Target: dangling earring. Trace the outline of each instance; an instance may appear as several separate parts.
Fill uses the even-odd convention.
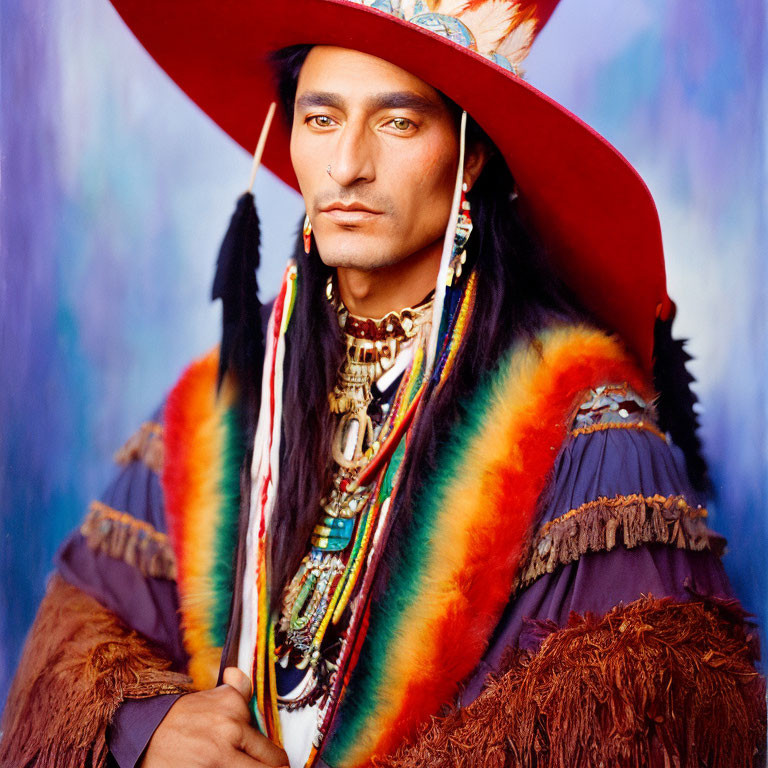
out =
[[[312,226],[308,214],[305,217],[303,228],[303,238],[304,250],[305,254],[309,254],[311,249],[311,242]]]
[[[462,186],[458,218],[455,234],[450,269],[451,283],[461,276],[463,266],[466,261],[466,254],[465,247],[473,228],[470,209],[470,204],[465,194],[468,190],[468,186],[465,181]]]
[[[468,189],[467,183],[462,183],[462,189],[460,201],[458,221],[454,243],[454,252],[464,250],[465,247],[473,228],[470,209],[470,203],[466,196]]]

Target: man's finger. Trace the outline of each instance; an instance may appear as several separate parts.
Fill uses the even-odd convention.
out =
[[[244,752],[267,766],[288,766],[289,762],[285,751],[279,747],[263,735],[257,730],[249,726],[243,729],[242,743],[240,747]]]
[[[225,667],[222,677],[222,682],[234,688],[241,694],[247,704],[249,703],[252,695],[252,686],[250,678],[237,667]]]
[[[272,768],[272,765],[253,758],[241,751],[234,751],[226,755],[224,764],[229,768]],[[287,760],[279,768],[290,768]]]

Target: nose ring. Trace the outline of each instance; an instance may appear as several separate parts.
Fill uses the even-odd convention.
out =
[[[327,174],[330,176],[331,174],[331,165],[329,164],[326,169]]]

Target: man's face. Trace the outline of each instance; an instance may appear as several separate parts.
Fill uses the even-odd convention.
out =
[[[395,264],[441,241],[448,223],[458,162],[458,133],[454,118],[438,92],[423,81],[389,62],[354,50],[316,45],[309,53],[298,80],[291,140],[291,157],[322,260],[329,266],[367,270]]]

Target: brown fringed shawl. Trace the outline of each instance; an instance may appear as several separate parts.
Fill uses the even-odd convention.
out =
[[[105,738],[106,728],[123,699],[185,692],[191,689],[190,677],[170,671],[170,664],[143,636],[127,627],[111,612],[94,599],[54,574],[30,631],[3,716],[0,746],[0,766],[7,768],[97,768],[105,765],[108,750]]]
[[[507,656],[503,674],[490,680],[481,696],[466,707],[433,719],[412,742],[402,745],[393,756],[372,762],[378,768],[603,768],[674,767],[679,768],[738,768],[761,765],[760,754],[765,745],[765,680],[754,670],[755,650],[745,630],[744,615],[736,603],[699,600],[684,602],[647,597],[612,610],[603,617],[573,615],[563,629],[544,623],[539,625],[543,637],[538,653],[515,651]]]

